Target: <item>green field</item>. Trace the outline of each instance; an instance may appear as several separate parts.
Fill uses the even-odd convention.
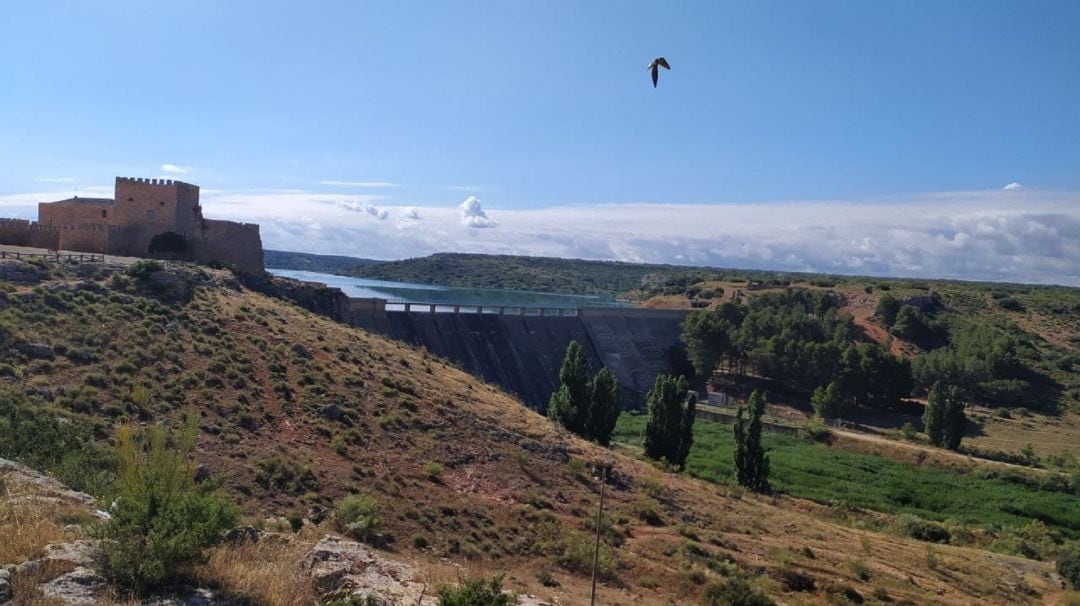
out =
[[[764,439],[771,465],[770,480],[774,490],[823,503],[838,504],[890,513],[909,513],[928,519],[942,521],[949,519],[984,528],[1020,527],[1037,518],[1067,537],[1080,538],[1080,497],[1063,492],[1043,489],[1003,480],[979,478],[974,475],[901,463],[880,457],[839,451],[792,436],[765,432]],[[698,419],[695,425],[693,446],[687,462],[687,472],[696,477],[718,483],[733,483],[733,438],[731,425]],[[619,420],[612,441],[641,445],[646,416],[624,413]]]

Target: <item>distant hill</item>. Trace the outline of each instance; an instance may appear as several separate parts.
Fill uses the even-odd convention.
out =
[[[684,268],[668,265],[654,265],[619,262],[504,255],[438,253],[429,256],[382,263],[360,267],[349,273],[358,277],[472,288],[498,288],[576,294],[600,294],[613,295],[638,288],[649,273],[677,271]]]
[[[349,275],[349,271],[361,266],[376,264],[381,262],[376,260],[336,255],[325,255],[288,251],[264,250],[265,267],[274,269],[297,270],[343,275]]]

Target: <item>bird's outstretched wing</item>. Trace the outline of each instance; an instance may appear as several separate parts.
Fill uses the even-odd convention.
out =
[[[655,62],[666,69],[671,70],[670,66],[665,58],[661,57],[660,57],[655,60]]]
[[[652,82],[655,88],[657,87],[658,77],[658,68],[654,65],[651,69],[651,74]]]

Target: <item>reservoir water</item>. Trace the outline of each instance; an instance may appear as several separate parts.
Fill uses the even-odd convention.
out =
[[[570,308],[602,306],[623,306],[613,298],[595,295],[576,295],[497,289],[462,288],[378,280],[343,276],[298,270],[267,269],[271,274],[303,281],[320,283],[340,289],[351,298],[379,298],[388,300],[388,310],[402,303],[418,303],[520,307]]]

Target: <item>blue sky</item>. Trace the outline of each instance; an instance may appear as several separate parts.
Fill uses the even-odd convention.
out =
[[[913,209],[942,193],[1011,216],[1022,210],[1079,221],[1080,170],[1080,3],[1074,2],[439,2],[45,2],[6,2],[0,42],[0,201],[12,215],[31,215],[34,196],[73,191],[106,192],[114,175],[172,176],[202,185],[208,214],[263,220],[266,245],[380,257],[421,254],[440,248],[716,263],[769,265],[769,260],[669,251],[670,236],[648,247],[636,233],[608,246],[589,226],[558,223],[567,207],[586,214],[599,205],[627,210],[642,205],[692,205],[671,212],[691,222],[702,212],[721,221],[727,207],[767,226],[782,203],[844,203],[860,209]],[[550,234],[509,233],[516,213],[546,211],[545,224],[600,243],[546,247],[523,244]],[[401,237],[410,207],[418,217],[450,217],[424,241]],[[843,239],[879,238],[894,225],[879,217],[877,224],[843,231]],[[673,65],[654,91],[644,66],[659,54]],[[466,197],[491,220],[482,226],[457,207]],[[842,256],[810,264],[826,272],[851,266]],[[1050,271],[1043,280],[1080,282],[1074,259],[1072,272]],[[936,197],[945,232],[961,219]],[[307,222],[324,230],[290,238],[284,228]],[[1020,182],[1026,197],[1002,196],[1001,187]],[[348,227],[333,214],[342,209],[360,211]],[[332,238],[324,233],[327,223],[355,230]],[[939,271],[888,265],[884,273]],[[806,214],[825,226],[848,219]]]

